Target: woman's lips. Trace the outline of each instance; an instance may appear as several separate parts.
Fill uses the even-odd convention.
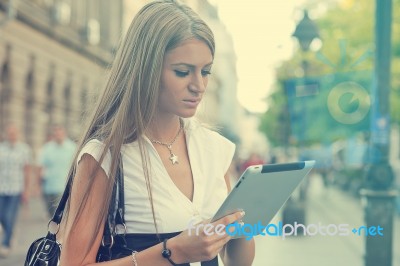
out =
[[[193,108],[198,107],[196,106],[200,103],[200,99],[187,99],[183,100],[183,101],[185,105]]]

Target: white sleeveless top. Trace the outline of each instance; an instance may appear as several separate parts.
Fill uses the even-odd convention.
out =
[[[148,150],[151,168],[151,182],[155,216],[159,233],[168,233],[186,230],[190,222],[195,222],[211,218],[223,202],[227,195],[227,188],[224,176],[227,172],[232,160],[236,146],[221,135],[202,126],[196,121],[188,118],[185,122],[184,130],[186,137],[189,157],[193,175],[194,188],[193,201],[189,200],[175,185],[168,174],[158,154],[150,140],[146,139],[145,145]],[[156,233],[145,180],[141,162],[140,150],[137,141],[129,144],[124,144],[121,150],[123,163],[124,177],[125,207],[125,217],[127,229],[127,233]],[[103,143],[98,140],[90,140],[83,148],[78,157],[78,164],[83,154],[89,154],[98,161],[104,148]],[[109,151],[101,165],[106,174],[109,173],[111,161]]]

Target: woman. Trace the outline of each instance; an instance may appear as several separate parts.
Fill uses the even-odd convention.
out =
[[[94,265],[102,237],[105,219],[110,199],[120,154],[123,162],[125,205],[125,220],[128,234],[142,233],[162,235],[166,233],[181,232],[167,241],[157,242],[145,249],[129,246],[134,251],[131,256],[104,263],[104,265],[170,265],[188,263],[200,265],[199,261],[210,261],[219,254],[225,265],[251,265],[254,255],[254,242],[241,239],[233,239],[227,234],[207,234],[201,230],[197,232],[187,230],[188,225],[211,218],[225,198],[230,187],[226,174],[234,153],[234,145],[218,134],[206,128],[192,118],[205,92],[214,57],[214,39],[211,30],[191,9],[174,1],[154,1],[143,7],[135,17],[117,54],[106,87],[95,109],[86,133],[80,145],[68,209],[64,217],[61,265]],[[245,214],[238,212],[212,223],[213,226],[230,224],[240,220]],[[171,254],[161,254],[167,248]]]

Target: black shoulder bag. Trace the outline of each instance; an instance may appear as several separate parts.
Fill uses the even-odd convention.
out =
[[[124,213],[124,188],[122,158],[120,158],[119,168],[117,169],[116,180],[113,187],[112,196],[105,225],[102,242],[96,258],[97,262],[106,261],[131,255],[132,251],[126,248],[126,245],[118,245],[118,247],[114,247],[114,239],[118,237],[124,240],[124,235],[117,235],[118,228],[125,228]],[[58,266],[59,264],[61,253],[61,244],[56,239],[65,206],[69,196],[70,188],[72,181],[72,176],[69,176],[68,182],[58,206],[52,218],[49,222],[47,235],[34,241],[30,246],[27,253],[24,266]],[[120,239],[118,243],[122,243]]]

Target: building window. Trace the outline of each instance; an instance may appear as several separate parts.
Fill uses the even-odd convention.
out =
[[[55,1],[56,0],[29,0],[33,3],[40,7],[48,9],[52,7],[50,6],[54,6],[53,5]]]
[[[45,110],[48,116],[47,125],[47,136],[49,137],[51,133],[51,126],[53,125],[54,121],[54,111],[55,107],[54,100],[54,82],[55,76],[54,78],[55,72],[55,65],[51,63],[50,68],[50,73],[49,78],[46,85],[47,97],[46,101]]]
[[[61,25],[69,25],[71,22],[71,2],[68,0],[59,0],[55,2],[52,8],[53,10],[53,17],[55,21],[56,22]]]
[[[85,117],[87,109],[88,103],[88,87],[86,78],[83,82],[83,84],[80,96],[81,115],[81,119],[83,119]]]
[[[86,40],[89,45],[98,45],[100,41],[100,31],[101,33],[100,24],[100,7],[98,1],[99,0],[88,0],[88,5],[86,9],[86,23],[84,33],[85,31],[85,42]]]
[[[12,95],[11,69],[10,63],[11,51],[11,46],[7,44],[6,48],[4,61],[1,65],[0,74],[0,128],[5,128],[7,121],[6,121],[10,116],[10,103]]]
[[[109,51],[115,51],[116,48],[121,35],[123,25],[122,27],[123,13],[124,13],[123,8],[122,0],[118,0],[111,2],[107,0],[102,0],[99,11],[100,13],[99,19],[100,23],[100,43],[101,47]]]
[[[79,30],[83,28],[85,26],[87,13],[86,9],[87,7],[87,1],[77,0],[72,0],[71,5],[71,24],[74,28]]]
[[[35,84],[35,57],[31,55],[29,69],[26,77],[25,88],[26,93],[25,94],[25,116],[24,127],[25,139],[28,144],[32,145],[33,143],[34,118],[33,114],[35,98],[34,96]]]
[[[64,88],[64,101],[65,99],[64,106],[64,127],[68,129],[70,125],[71,115],[71,78],[69,77],[66,84]],[[69,74],[68,76],[70,76]]]

